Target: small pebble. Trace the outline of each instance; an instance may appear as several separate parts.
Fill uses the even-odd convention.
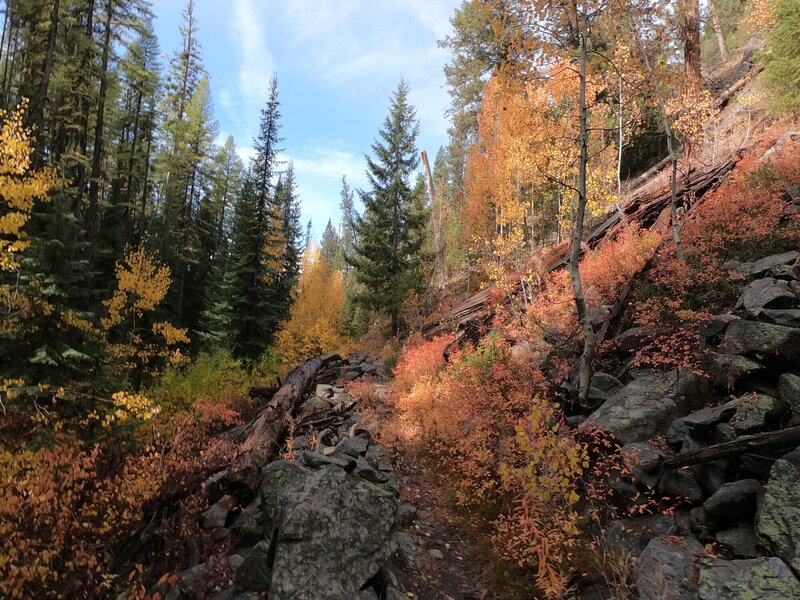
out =
[[[428,552],[429,555],[434,558],[438,560],[442,560],[444,557],[443,553],[440,550],[436,549],[430,549]]]

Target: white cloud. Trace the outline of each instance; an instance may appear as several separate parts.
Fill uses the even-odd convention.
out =
[[[275,61],[270,51],[260,23],[261,17],[252,0],[233,0],[233,18],[231,22],[232,38],[239,55],[239,70],[238,74],[240,95],[252,106],[261,105],[265,99],[268,87],[268,82],[275,70]]]

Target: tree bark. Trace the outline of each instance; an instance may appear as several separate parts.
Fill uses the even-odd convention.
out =
[[[94,136],[94,143],[89,186],[89,204],[86,221],[87,234],[92,240],[97,217],[100,188],[101,166],[105,120],[105,108],[108,86],[108,67],[110,50],[111,30],[113,14],[113,0],[106,0],[106,18],[104,24],[104,33],[100,74],[100,80],[97,111]]]
[[[50,28],[48,36],[48,42],[42,78],[36,100],[36,104],[33,108],[32,122],[41,132],[43,123],[44,107],[47,97],[52,70],[52,66],[57,35],[59,10],[60,3],[59,0],[54,0],[52,7],[50,21]]]
[[[716,8],[716,0],[708,0],[708,6],[711,23],[716,37],[722,61],[727,62],[730,57],[727,46],[723,29],[719,18],[719,14]]]
[[[586,98],[588,41],[587,36],[587,22],[585,7],[581,4],[580,25],[580,65],[579,98],[580,150],[580,158],[578,180],[577,205],[575,213],[569,269],[576,309],[584,337],[584,344],[581,359],[579,390],[579,400],[583,404],[587,401],[592,374],[592,367],[596,346],[596,339],[583,290],[579,267],[587,198],[588,143],[587,106]]]
[[[700,32],[700,17],[699,0],[684,0],[680,6],[679,27],[684,46],[684,66],[687,91],[699,91],[701,82],[701,55]]]

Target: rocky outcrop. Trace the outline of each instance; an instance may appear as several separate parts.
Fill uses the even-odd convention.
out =
[[[779,459],[772,468],[765,496],[756,520],[756,529],[761,539],[771,552],[785,561],[796,571],[800,571],[800,484],[800,448]]]
[[[697,558],[707,556],[703,546],[696,540],[690,537],[682,538],[675,536],[660,536],[652,539],[638,558],[635,574],[636,587],[641,600],[695,600],[697,596],[697,583],[696,566]]]
[[[584,426],[599,427],[615,434],[624,443],[646,441],[666,429],[675,418],[686,414],[701,403],[708,384],[702,379],[690,373],[679,373],[675,371],[663,372],[652,370],[638,372],[635,379],[616,392],[598,409],[586,419]]]
[[[775,557],[728,561],[707,558],[700,561],[698,599],[703,600],[794,600],[800,598],[800,583],[784,562]]]

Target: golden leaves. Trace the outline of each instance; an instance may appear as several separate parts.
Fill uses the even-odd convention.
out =
[[[23,99],[19,106],[11,114],[0,109],[0,117],[3,121],[0,131],[0,197],[6,205],[0,220],[0,271],[11,271],[20,268],[16,256],[28,246],[23,230],[31,214],[36,199],[47,201],[49,192],[59,186],[56,170],[50,166],[31,171],[31,160],[33,149],[30,139],[31,131],[22,124],[27,101]]]

